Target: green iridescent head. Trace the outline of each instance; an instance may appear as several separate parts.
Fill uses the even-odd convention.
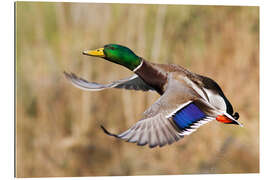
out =
[[[114,63],[119,64],[128,68],[128,69],[133,70],[141,64],[141,59],[132,51],[128,48],[124,46],[115,44],[108,44],[101,48],[95,50],[91,50],[83,51],[83,54],[86,55],[104,58],[105,59]]]

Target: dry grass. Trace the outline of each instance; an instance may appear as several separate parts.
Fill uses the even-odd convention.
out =
[[[184,174],[203,173],[254,173],[259,172],[259,7],[183,6],[170,5],[166,6],[148,5],[56,3],[16,2],[16,35],[17,39],[16,50],[17,100],[16,113],[16,177],[23,177],[124,175]],[[152,149],[141,147],[106,136],[99,127],[101,123],[113,132],[122,132],[139,119],[143,111],[158,98],[157,94],[119,90],[108,90],[101,92],[84,92],[74,87],[66,81],[62,73],[64,70],[71,71],[92,81],[107,82],[125,77],[133,73],[124,68],[97,58],[86,57],[81,55],[81,50],[101,47],[108,43],[116,43],[126,45],[132,49],[139,55],[153,62],[179,64],[197,73],[211,77],[219,83],[236,110],[240,113],[240,121],[244,123],[244,128],[213,122],[200,128],[197,132],[170,146]]]

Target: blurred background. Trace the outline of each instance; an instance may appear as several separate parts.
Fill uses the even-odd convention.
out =
[[[16,9],[16,149],[16,177],[98,176],[125,175],[147,175],[221,173],[259,173],[259,7],[250,7],[159,5],[72,3],[16,2]],[[90,81],[106,83],[129,76],[133,73],[118,65],[97,58],[82,56],[82,50],[99,48],[108,43],[122,44],[130,48],[138,55],[152,62],[178,64],[192,71],[212,78],[218,82],[240,116],[243,127],[222,124],[214,121],[202,127],[191,135],[169,146],[151,149],[147,146],[141,147],[105,135],[100,128],[101,123],[112,132],[121,133],[139,120],[142,114],[159,96],[153,92],[147,93],[112,89],[99,92],[85,92],[72,86],[63,76],[63,71],[73,72]]]

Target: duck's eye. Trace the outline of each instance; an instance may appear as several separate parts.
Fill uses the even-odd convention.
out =
[[[112,50],[116,49],[114,47],[110,47],[111,51]]]
[[[101,50],[98,49],[97,51],[99,52]]]

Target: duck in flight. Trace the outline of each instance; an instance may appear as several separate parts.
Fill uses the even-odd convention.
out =
[[[113,88],[118,88],[130,90],[155,91],[161,96],[157,101],[144,112],[141,119],[127,130],[119,134],[110,133],[104,126],[100,126],[106,134],[130,142],[135,143],[142,146],[148,144],[150,148],[158,146],[162,147],[167,144],[171,144],[192,133],[202,125],[210,121],[215,120],[222,123],[229,124],[233,124],[243,126],[237,121],[240,115],[236,112],[234,113],[233,107],[226,97],[218,84],[213,80],[207,77],[191,72],[180,66],[172,64],[157,64],[149,62],[138,56],[128,48],[124,46],[115,44],[109,44],[101,48],[94,50],[89,50],[83,51],[84,55],[99,57],[114,63],[124,66],[135,73],[133,76],[107,84],[102,84],[91,82],[79,77],[73,73],[64,72],[65,76],[74,86],[87,91],[98,91]]]

